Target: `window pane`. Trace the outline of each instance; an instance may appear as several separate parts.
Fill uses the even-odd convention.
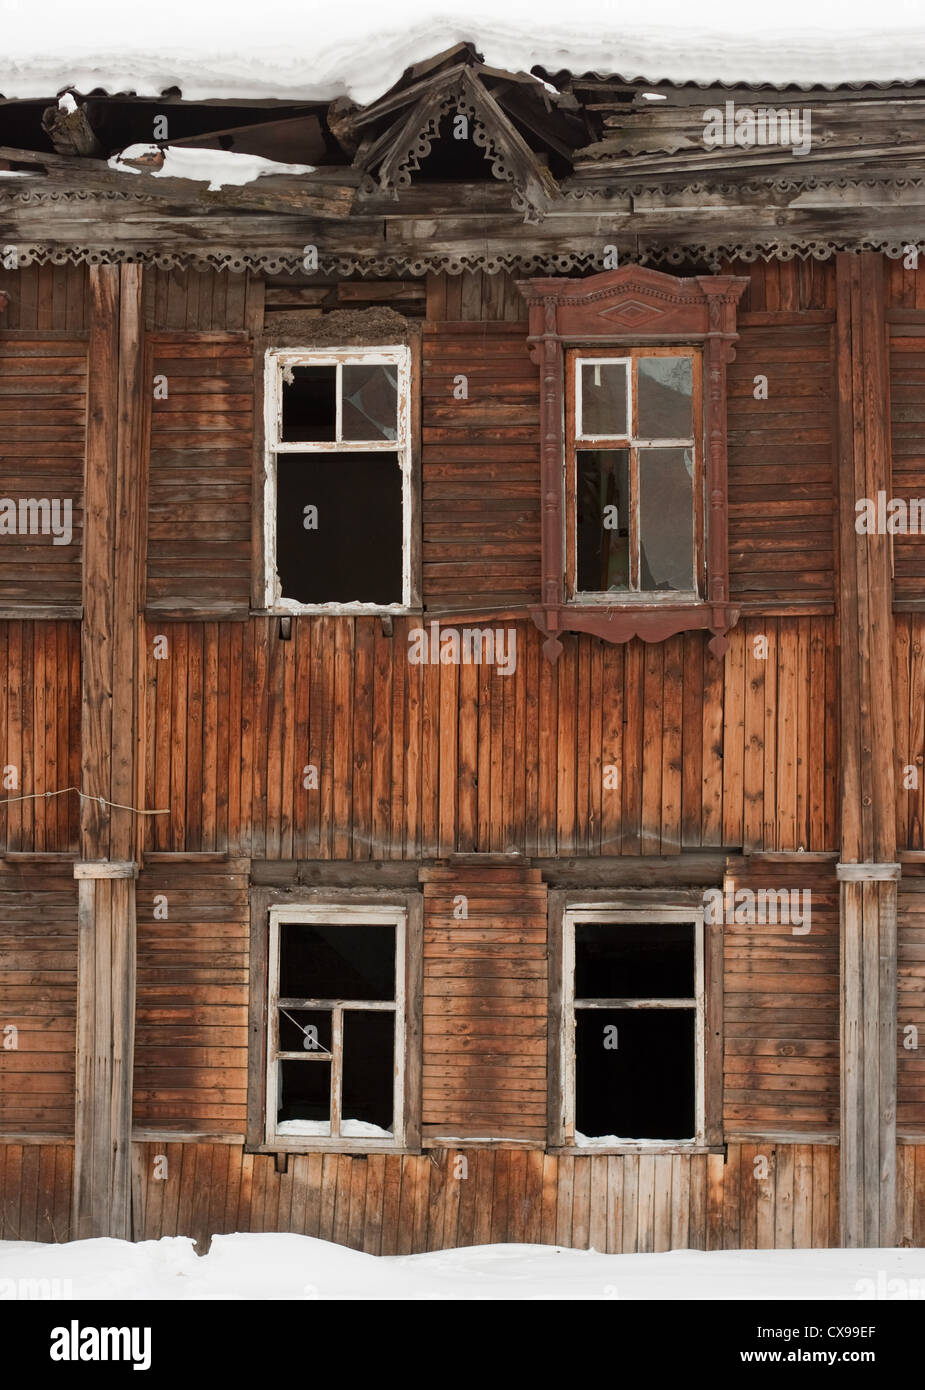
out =
[[[689,357],[658,356],[639,359],[637,373],[638,406],[637,415],[637,437],[644,439],[689,439],[692,435],[692,363]]]
[[[321,1054],[330,1052],[332,1044],[332,1017],[329,1010],[305,1010],[287,1009],[285,1013],[281,1010],[279,1016],[279,1047],[282,1052],[303,1052]]]
[[[613,1136],[624,1139],[686,1140],[695,1137],[695,1011],[689,1010],[576,1010],[576,1133],[595,1138]]]
[[[358,1136],[392,1132],[393,1123],[394,1069],[394,1039],[395,1017],[391,1012],[344,1011],[343,1049],[342,1134]]]
[[[664,590],[692,591],[694,583],[693,450],[676,449],[642,449],[638,451],[639,467],[640,587],[643,591]]]
[[[695,931],[693,923],[580,923],[575,924],[575,999],[601,999],[692,998],[695,993],[694,955]]]
[[[307,441],[314,442],[333,441],[336,437],[335,431],[336,415],[336,366],[284,366],[282,381],[282,441],[287,442]]]
[[[627,377],[628,367],[626,363],[593,363],[581,362],[581,411],[580,434],[592,437],[626,437],[628,430],[627,403]]]
[[[330,1125],[330,1103],[331,1065],[321,1062],[305,1062],[294,1060],[279,1061],[279,1089],[277,1127],[285,1132],[328,1134]]]
[[[277,454],[277,572],[284,597],[301,603],[362,602],[385,604],[402,602],[402,551],[403,529],[402,476],[397,453]]]
[[[397,391],[398,369],[396,365],[370,364],[346,366],[342,368],[342,439],[351,441],[374,440],[397,440]]]
[[[629,450],[577,450],[576,455],[577,490],[576,503],[577,553],[577,589],[582,592],[603,592],[609,590],[628,590],[630,581],[629,534]]]
[[[395,929],[393,924],[349,924],[285,923],[280,930],[280,998],[372,1000],[393,1000],[395,988]]]

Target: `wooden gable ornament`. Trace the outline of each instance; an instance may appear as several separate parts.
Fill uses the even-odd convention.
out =
[[[532,359],[540,368],[542,586],[540,607],[532,611],[533,620],[545,635],[544,652],[554,662],[562,651],[561,631],[588,632],[616,644],[637,636],[648,642],[661,641],[681,631],[704,629],[711,631],[710,650],[720,658],[728,647],[727,631],[738,621],[740,611],[729,603],[726,393],[726,366],[734,357],[737,304],[748,283],[747,278],[726,276],[680,278],[633,264],[582,279],[540,278],[517,282],[529,308],[529,338]],[[647,602],[644,596],[629,595],[606,605],[588,605],[565,597],[564,491],[566,466],[564,422],[566,348],[671,346],[700,346],[703,356],[703,433],[704,529],[706,591],[693,600]]]

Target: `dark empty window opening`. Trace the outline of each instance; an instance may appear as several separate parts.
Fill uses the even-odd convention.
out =
[[[570,1072],[571,1117],[577,1146],[652,1142],[693,1143],[701,1132],[699,1095],[702,1088],[702,990],[700,960],[702,929],[699,919],[634,920],[630,914],[567,914],[566,990],[567,1006],[566,1031],[575,1041],[567,1062]]]
[[[410,604],[410,354],[406,347],[328,352],[272,350],[267,354],[267,456],[265,494],[266,520],[266,606],[271,609],[364,608],[404,608]]]
[[[285,909],[271,916],[270,1032],[268,1054],[268,1141],[280,1138],[334,1144],[341,1140],[396,1143],[401,1102],[399,1052],[403,1022],[403,992],[401,986],[404,946],[404,915],[401,909],[371,909],[366,920],[361,910],[333,906],[328,909]]]

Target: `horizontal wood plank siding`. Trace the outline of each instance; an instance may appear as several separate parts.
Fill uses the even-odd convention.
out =
[[[74,1126],[77,964],[77,889],[71,862],[14,863],[0,860],[0,996],[3,1000],[0,1028],[16,1028],[16,1047],[7,1046],[12,1034],[4,1035],[0,1049],[0,1133],[70,1135]]]
[[[833,603],[835,595],[834,466],[835,439],[833,326],[826,324],[799,324],[799,316],[766,314],[761,325],[742,324],[734,359],[728,368],[728,464],[730,589],[732,598],[769,605],[804,602]],[[755,399],[756,380],[760,375],[767,378],[767,399]]]
[[[80,631],[76,621],[0,621],[0,771],[0,851],[65,852],[77,850],[79,834],[79,799],[73,792],[46,798],[45,794],[80,785]]]
[[[17,533],[0,535],[0,607],[28,610],[32,607],[79,608],[81,601],[81,568],[83,521],[83,482],[87,402],[87,341],[63,336],[43,340],[38,330],[34,338],[0,334],[0,499],[17,504]],[[19,517],[20,505],[32,499],[38,506]],[[70,539],[67,535],[67,502],[70,506]]]
[[[424,887],[423,1055],[422,1136],[477,1135],[542,1141],[546,1133],[546,1035],[547,1031],[546,892],[538,869],[488,868],[429,870]]]
[[[774,921],[766,899],[763,921],[726,924],[724,928],[724,1123],[726,1131],[739,1134],[793,1131],[809,1134],[837,1132],[839,1120],[839,894],[833,864],[758,860],[732,876],[732,891],[786,890],[801,895],[797,900],[803,923]],[[806,906],[810,909],[809,931],[804,933]],[[740,912],[744,917],[749,900],[740,899]]]
[[[899,1135],[925,1136],[925,866],[905,864],[900,884],[897,912],[898,937],[897,952],[897,1130]]]
[[[248,967],[248,910],[246,865],[233,863],[153,863],[146,865],[137,883],[137,996],[134,1077],[134,1124],[142,1127],[211,1133],[242,1132],[246,1121]]]
[[[422,378],[423,596],[428,609],[503,607],[522,608],[539,599],[540,572],[539,373],[529,358],[526,323],[428,323],[424,330]]]
[[[214,341],[189,334],[159,334],[151,339],[154,376],[162,379],[151,406],[146,605],[148,609],[221,611],[246,616],[250,602],[251,522],[253,504],[254,436],[253,352],[247,339]]]

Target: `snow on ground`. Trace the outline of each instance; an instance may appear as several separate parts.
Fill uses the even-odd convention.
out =
[[[645,1300],[828,1299],[853,1301],[925,1299],[925,1250],[736,1251],[716,1252],[679,1251],[646,1255],[607,1255],[548,1246],[516,1245],[482,1246],[403,1257],[375,1257],[309,1237],[290,1234],[239,1234],[214,1237],[208,1256],[197,1257],[190,1239],[175,1236],[136,1244],[104,1238],[57,1245],[0,1241],[0,1298],[29,1297],[29,1280],[58,1281],[47,1286],[64,1299],[197,1300],[236,1299],[299,1300]]]
[[[0,92],[7,97],[48,97],[67,85],[85,93],[96,88],[155,96],[176,85],[188,101],[231,96],[323,100],[345,93],[364,104],[378,97],[411,65],[466,39],[476,42],[490,65],[527,72],[533,65],[643,77],[647,80],[813,82],[913,80],[925,77],[925,13],[920,0],[894,0],[887,6],[871,7],[867,0],[776,0],[775,5],[746,5],[737,0],[714,0],[708,7],[683,0],[570,0],[566,6],[557,0],[470,0],[462,7],[454,0],[355,0],[336,6],[323,0],[196,0],[158,0],[155,24],[148,6],[126,6],[124,0],[48,1],[40,7],[23,0],[0,0]]]

